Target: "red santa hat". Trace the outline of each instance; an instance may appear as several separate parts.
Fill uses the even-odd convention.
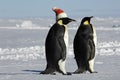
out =
[[[56,7],[53,7],[52,9],[56,14],[56,20],[58,20],[58,19],[67,17],[67,15],[63,10]]]

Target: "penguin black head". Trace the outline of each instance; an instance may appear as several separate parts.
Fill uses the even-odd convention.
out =
[[[68,17],[64,18],[61,18],[57,20],[58,23],[62,25],[66,25],[71,22],[73,21],[77,21],[76,20],[68,18]]]
[[[81,24],[88,25],[90,24],[91,17],[92,18],[94,17],[92,16],[90,17],[85,17],[82,19]]]

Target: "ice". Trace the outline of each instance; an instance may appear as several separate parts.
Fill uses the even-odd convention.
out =
[[[33,27],[33,25],[32,21],[24,21],[21,25],[22,28],[29,28]]]

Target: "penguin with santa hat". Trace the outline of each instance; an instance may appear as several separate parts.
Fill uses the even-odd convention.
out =
[[[54,76],[56,71],[62,73],[64,75],[71,75],[71,73],[66,72],[65,66],[67,51],[68,53],[67,49],[68,51],[68,33],[67,24],[73,21],[76,21],[73,19],[68,18],[66,13],[61,9],[54,7],[51,9],[55,12],[56,16],[56,22],[50,29],[46,38],[45,45],[46,58],[47,64],[46,69],[42,72],[40,73],[43,74],[54,74]]]

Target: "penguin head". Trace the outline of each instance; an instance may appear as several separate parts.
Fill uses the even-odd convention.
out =
[[[77,21],[76,20],[68,18],[68,17],[64,18],[61,18],[57,20],[58,24],[62,25],[66,25],[71,22],[73,21]]]
[[[92,16],[90,17],[85,17],[82,19],[81,24],[88,25],[90,24],[91,17],[92,18],[94,17]]]

